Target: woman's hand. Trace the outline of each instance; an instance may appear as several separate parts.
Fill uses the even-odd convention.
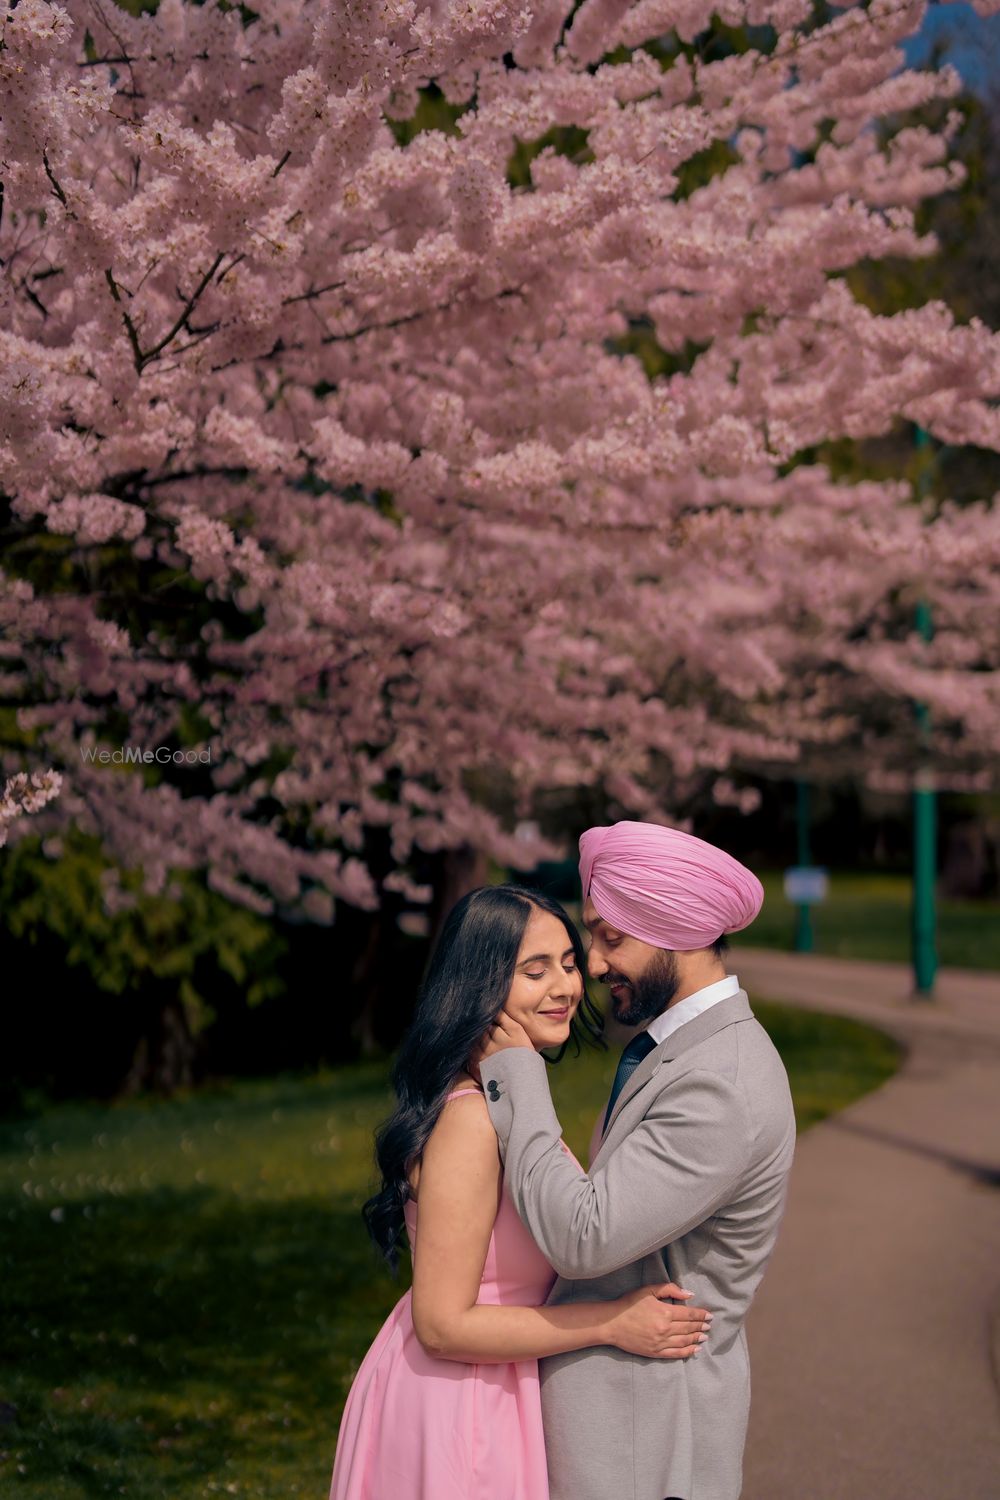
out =
[[[622,1296],[612,1304],[613,1312],[608,1324],[608,1341],[628,1353],[644,1357],[671,1359],[682,1359],[697,1353],[706,1340],[713,1315],[703,1308],[675,1305],[660,1298],[686,1298],[693,1295],[671,1282],[643,1287]]]

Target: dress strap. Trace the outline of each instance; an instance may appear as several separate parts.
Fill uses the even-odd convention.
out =
[[[466,1088],[448,1093],[446,1101],[463,1095],[474,1094],[480,1094],[483,1092],[476,1088]]]

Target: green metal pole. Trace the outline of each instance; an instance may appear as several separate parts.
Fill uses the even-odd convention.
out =
[[[913,892],[911,918],[911,943],[915,998],[925,1000],[933,999],[938,962],[936,924],[937,823],[936,793],[931,769],[925,766],[918,771],[913,792]],[[915,627],[923,640],[929,642],[933,639],[933,622],[930,608],[926,601],[919,601],[915,614]],[[921,703],[916,705],[917,720],[921,737],[925,742],[929,738],[930,718],[928,707]],[[929,435],[918,426],[916,435],[917,449],[925,449],[929,442]],[[925,466],[918,476],[918,489],[922,493],[926,490],[929,474]]]
[[[912,951],[915,997],[923,999],[933,998],[938,963],[936,925],[937,821],[936,793],[932,773],[926,766],[918,772],[913,793],[913,864]],[[928,641],[934,636],[930,607],[923,601],[917,605],[916,626],[922,638]],[[925,704],[917,704],[917,717],[922,732],[925,736],[929,729],[929,713]]]
[[[801,867],[810,866],[810,811],[809,784],[801,779],[796,782],[797,863]],[[794,946],[796,952],[813,952],[814,938],[810,904],[801,903],[796,906],[796,920]]]

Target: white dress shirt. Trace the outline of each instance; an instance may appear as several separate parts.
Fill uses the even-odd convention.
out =
[[[723,979],[704,987],[671,1006],[650,1022],[647,1031],[651,1039],[658,1045],[679,1028],[718,1002],[735,994],[741,989],[736,975],[728,975]]]

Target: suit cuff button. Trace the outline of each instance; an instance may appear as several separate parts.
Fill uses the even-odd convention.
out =
[[[498,1085],[495,1080],[488,1080],[487,1087],[490,1099],[494,1101],[500,1097],[500,1091]]]

